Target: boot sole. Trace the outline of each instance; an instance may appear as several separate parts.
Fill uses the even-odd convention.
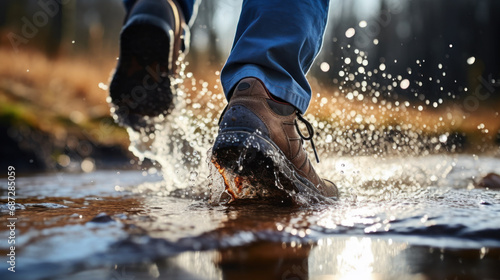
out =
[[[159,20],[152,17],[139,16],[131,19],[129,24],[123,28],[120,38],[120,58],[110,86],[110,96],[115,107],[115,112],[120,123],[137,129],[144,126],[143,120],[145,116],[156,116],[169,113],[173,106],[173,89],[171,85],[169,69],[171,41],[167,26],[161,25]]]
[[[233,131],[229,132],[223,132],[218,135],[213,146],[211,160],[224,178],[227,192],[233,197],[233,200],[244,199],[262,199],[295,200],[299,198],[298,194],[300,193],[300,197],[305,198],[311,202],[318,202],[326,199],[315,187],[311,182],[296,172],[293,164],[289,161],[278,147],[270,140],[257,133],[252,133],[245,131]],[[241,185],[242,180],[258,189],[254,193],[254,197],[249,197],[244,191]],[[264,190],[265,195],[260,194]]]

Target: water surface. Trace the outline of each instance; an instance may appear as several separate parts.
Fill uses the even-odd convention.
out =
[[[17,177],[17,244],[16,273],[1,270],[2,279],[252,279],[269,276],[280,279],[300,279],[329,277],[349,279],[423,279],[436,278],[497,279],[500,262],[500,191],[475,188],[474,182],[488,172],[500,172],[500,158],[469,155],[434,155],[421,157],[392,158],[360,157],[342,157],[324,160],[319,171],[336,180],[342,196],[336,203],[304,205],[289,207],[257,203],[216,204],[211,198],[218,188],[198,185],[176,190],[157,173],[134,171],[99,171],[79,174],[59,173]],[[1,242],[2,264],[6,262],[7,244]],[[8,232],[3,229],[1,236],[6,240]],[[7,218],[7,212],[2,210],[2,217]],[[6,193],[2,191],[2,200],[6,200]]]

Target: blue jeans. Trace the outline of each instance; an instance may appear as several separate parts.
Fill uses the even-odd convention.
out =
[[[311,89],[305,76],[312,64],[321,47],[328,14],[329,0],[244,0],[242,9],[232,49],[226,63],[221,72],[221,82],[227,98],[229,99],[233,88],[243,77],[255,77],[262,80],[271,94],[292,104],[302,113],[306,111],[311,99]],[[178,0],[188,21],[191,17],[195,6],[195,0]],[[127,5],[136,0],[124,0]]]
[[[193,18],[194,19],[193,15],[195,14],[194,12],[197,7],[198,3],[194,3],[202,0],[177,0],[177,2],[181,7],[186,22],[190,22]],[[129,11],[137,0],[123,0],[126,10]],[[165,1],[167,0],[162,0]]]

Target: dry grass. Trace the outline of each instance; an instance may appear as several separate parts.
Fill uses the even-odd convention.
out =
[[[99,88],[99,83],[107,84],[107,80],[115,64],[110,61],[96,61],[89,58],[78,57],[73,59],[63,58],[51,60],[42,54],[33,52],[25,53],[15,53],[4,49],[0,51],[0,76],[2,80],[20,84],[41,92],[37,94],[29,94],[25,97],[37,103],[41,106],[50,107],[59,112],[64,113],[68,113],[75,110],[83,110],[89,112],[91,117],[105,114],[109,109],[106,104],[106,99],[107,93]],[[67,106],[69,101],[72,101],[71,106]]]
[[[103,119],[109,118],[109,107],[106,101],[107,91],[99,87],[106,87],[110,73],[114,66],[114,61],[100,61],[85,57],[48,59],[45,55],[35,52],[20,52],[16,53],[7,49],[0,49],[0,97],[2,114],[10,113],[14,118],[31,126],[53,135],[61,141],[70,134],[85,135],[100,144],[121,144],[126,145],[127,139],[125,133],[119,129],[108,131],[109,137],[102,137],[102,133],[96,131],[101,129]]]

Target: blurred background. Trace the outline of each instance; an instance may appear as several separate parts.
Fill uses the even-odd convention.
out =
[[[356,114],[345,114],[346,107],[368,115],[366,107],[384,108],[375,117],[375,125],[412,123],[418,134],[438,134],[444,131],[458,139],[462,151],[485,152],[499,143],[500,116],[500,36],[500,1],[490,0],[331,0],[329,24],[325,35],[323,48],[309,74],[314,96],[312,107],[319,112],[316,116],[348,128],[359,122]],[[54,0],[1,0],[0,5],[0,147],[2,166],[15,165],[27,172],[63,169],[90,171],[96,168],[125,167],[136,161],[127,149],[129,141],[126,131],[114,124],[106,101],[108,84],[119,52],[118,45],[124,10],[120,0],[67,0],[58,2]],[[197,18],[192,29],[192,46],[187,58],[187,71],[193,73],[195,83],[209,83],[210,93],[219,94],[218,73],[230,51],[242,1],[228,0],[204,0],[201,4]],[[434,125],[438,119],[441,125]]]

